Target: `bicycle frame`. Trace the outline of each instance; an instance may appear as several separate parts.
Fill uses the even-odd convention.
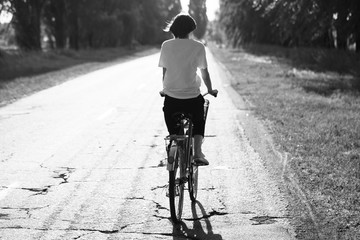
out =
[[[179,146],[184,146],[185,152],[186,167],[188,167],[190,163],[191,159],[190,160],[191,155],[192,137],[193,125],[191,119],[189,118],[184,117],[184,119],[181,119],[179,123],[180,125],[180,131],[184,134],[175,135],[171,135],[164,139],[170,141],[167,147],[168,155],[175,155],[179,153]],[[175,161],[169,161],[169,159],[168,158],[167,165],[167,170],[170,171],[174,171],[175,167]]]

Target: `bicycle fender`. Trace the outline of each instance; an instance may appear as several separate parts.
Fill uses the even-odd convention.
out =
[[[170,171],[174,171],[175,167],[175,160],[177,156],[177,146],[171,146],[169,152],[167,164],[167,170]]]

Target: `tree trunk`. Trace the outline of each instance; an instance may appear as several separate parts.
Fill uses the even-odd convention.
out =
[[[356,40],[355,38],[356,48],[356,52],[359,53],[360,53],[360,33],[359,33],[357,34],[356,35]]]
[[[337,34],[337,47],[340,49],[347,49],[347,40],[349,36],[348,27],[348,17],[349,13],[348,8],[348,3],[349,2],[345,1],[338,4],[337,8],[337,12],[338,16],[335,22],[335,26]]]
[[[56,47],[62,49],[64,48],[66,43],[65,22],[65,10],[66,12],[65,4],[64,0],[55,0],[52,2],[54,5],[54,13],[55,21],[54,32],[56,44]]]
[[[27,0],[29,1],[21,0],[14,0],[10,2],[14,8],[14,19],[13,23],[15,31],[15,37],[18,45],[21,49],[28,50],[41,50],[41,29],[40,24],[41,16],[41,12],[44,1],[42,0]]]
[[[197,28],[195,29],[193,33],[196,38],[201,39],[203,38],[206,32],[206,31],[208,20],[206,13],[206,0],[190,0],[189,8],[189,12],[192,17],[194,18],[197,24]]]
[[[69,33],[69,47],[72,49],[79,50],[79,1],[69,0],[66,1],[67,4],[67,8],[69,13],[68,19]]]

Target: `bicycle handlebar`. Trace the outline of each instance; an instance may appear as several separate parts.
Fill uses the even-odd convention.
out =
[[[204,97],[209,94],[215,97],[217,97],[218,92],[219,91],[215,89],[214,88],[213,93],[207,92],[206,93],[202,95]],[[161,97],[165,97],[167,95],[162,91],[159,92],[159,93]]]
[[[217,97],[218,91],[219,90],[215,89],[214,88],[213,93],[208,92],[204,94],[203,93],[203,97],[209,94],[213,96],[213,97]]]

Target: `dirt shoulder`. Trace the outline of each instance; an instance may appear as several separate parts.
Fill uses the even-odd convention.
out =
[[[222,65],[231,81],[233,98],[245,103],[249,111],[239,118],[252,145],[264,161],[264,164],[278,182],[289,203],[288,210],[297,234],[297,239],[360,239],[360,203],[359,151],[360,109],[359,91],[353,89],[351,83],[355,82],[353,76],[324,72],[317,72],[296,67],[275,56],[263,54],[255,54],[242,50],[222,49],[211,47],[212,52]]]

